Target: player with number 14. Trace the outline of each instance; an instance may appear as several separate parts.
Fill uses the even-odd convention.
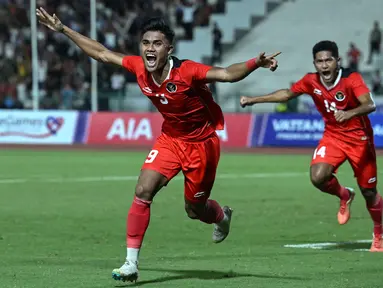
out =
[[[375,105],[370,92],[359,73],[341,68],[337,43],[329,41],[322,41],[313,46],[313,53],[314,63],[317,73],[310,73],[306,75],[289,89],[282,89],[268,95],[256,97],[241,97],[240,103],[243,107],[259,103],[274,102],[285,102],[304,93],[311,96],[325,123],[325,129],[323,137],[314,153],[310,168],[311,181],[315,187],[324,192],[340,198],[340,207],[337,215],[339,224],[346,224],[350,217],[350,207],[355,195],[353,189],[341,186],[334,175],[341,164],[348,160],[352,167],[360,189],[365,199],[367,208],[374,224],[373,241],[370,252],[383,252],[382,231],[382,198],[377,191],[377,168],[372,126],[367,115],[375,110]]]

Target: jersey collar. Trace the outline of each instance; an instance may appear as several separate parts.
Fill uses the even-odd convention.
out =
[[[320,76],[319,77],[322,84],[328,91],[332,89],[336,86],[337,86],[340,81],[340,80],[342,76],[342,69],[340,69],[338,73],[338,75],[333,85],[329,86],[326,85]]]
[[[163,82],[167,81],[170,77],[171,72],[174,64],[173,60],[170,56],[169,61],[170,66],[169,69],[168,74],[164,81]],[[154,75],[151,75],[153,82],[156,86],[161,87],[161,86],[162,85],[157,82],[156,81],[153,76]]]

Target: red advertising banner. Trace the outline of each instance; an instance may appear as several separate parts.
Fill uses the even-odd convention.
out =
[[[237,113],[239,114],[231,113],[224,114],[225,120],[225,130],[216,131],[221,141],[221,147],[232,148],[243,148],[248,147],[248,138],[252,133],[250,125],[252,117],[251,114],[247,114]]]
[[[88,127],[86,144],[138,146],[151,146],[160,134],[163,120],[162,116],[158,113],[115,113],[93,113],[91,112]],[[251,119],[251,114],[225,114],[225,130],[217,131],[221,141],[222,147],[247,147],[248,138]]]
[[[133,145],[131,146],[145,145],[149,146],[153,144],[156,138],[160,135],[163,119],[161,115],[157,113],[112,113],[107,112],[103,113],[91,113],[89,121],[87,143],[92,144]]]

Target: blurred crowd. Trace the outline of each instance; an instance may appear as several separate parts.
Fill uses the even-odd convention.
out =
[[[148,17],[160,16],[165,18],[176,31],[176,39],[192,40],[194,27],[211,25],[209,16],[213,13],[224,13],[226,0],[131,0],[127,1],[113,0],[97,0],[97,40],[110,49],[124,53],[138,53],[139,29],[143,20]],[[40,107],[44,109],[89,109],[91,66],[89,58],[74,45],[62,34],[49,32],[47,28],[39,24],[37,33],[39,58],[38,69],[38,75],[40,102]],[[29,0],[0,0],[0,108],[32,108],[31,89],[32,85],[30,11],[29,6]],[[90,17],[89,0],[37,0],[37,7],[43,7],[50,13],[55,13],[65,25],[83,34],[90,36]],[[99,64],[98,70],[99,84],[99,91],[121,91],[127,82],[135,82],[134,76],[123,71],[111,65]]]
[[[176,32],[176,43],[181,39],[185,41],[192,40],[195,26],[212,27],[213,46],[211,58],[212,63],[220,61],[222,56],[222,46],[221,41],[223,33],[215,23],[211,23],[210,16],[214,13],[224,13],[226,0],[97,0],[97,40],[110,49],[124,53],[138,54],[139,28],[144,18],[159,16],[164,17]],[[74,45],[63,34],[50,32],[43,26],[39,24],[37,33],[39,58],[38,69],[38,75],[40,102],[40,108],[47,109],[90,109],[90,102],[91,65],[89,58]],[[31,90],[32,84],[30,10],[29,6],[30,0],[0,0],[0,108],[32,108]],[[90,0],[37,0],[37,7],[43,7],[50,13],[55,13],[65,25],[85,35],[90,36]],[[100,63],[98,67],[98,86],[99,95],[106,93],[123,93],[126,83],[135,81],[134,76],[117,67]],[[375,21],[370,33],[370,49],[366,58],[354,43],[350,43],[347,59],[343,59],[343,65],[358,70],[361,61],[366,61],[369,65],[374,57],[381,54],[382,32],[379,22]],[[373,71],[372,80],[372,86],[373,92],[383,94],[382,81],[380,71]]]
[[[379,21],[374,21],[373,26],[371,29],[369,37],[369,50],[366,55],[357,47],[355,43],[351,42],[348,50],[347,57],[347,62],[348,67],[359,72],[360,68],[361,61],[365,61],[367,65],[373,64],[373,58],[381,55],[382,51],[382,32]],[[383,86],[380,69],[375,69],[377,70],[373,71],[371,82],[372,86],[372,92],[375,94],[383,94]]]

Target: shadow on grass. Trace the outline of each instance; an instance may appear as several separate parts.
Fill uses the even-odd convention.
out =
[[[146,271],[157,272],[172,273],[176,275],[165,276],[150,280],[141,281],[134,284],[123,285],[119,285],[115,287],[136,287],[148,284],[161,283],[170,281],[191,279],[206,280],[218,280],[232,278],[250,277],[268,279],[273,279],[296,280],[309,280],[306,278],[294,277],[274,275],[270,274],[269,275],[259,274],[241,273],[230,271],[226,272],[210,270],[190,270],[168,269],[151,269],[148,268],[140,270]]]

